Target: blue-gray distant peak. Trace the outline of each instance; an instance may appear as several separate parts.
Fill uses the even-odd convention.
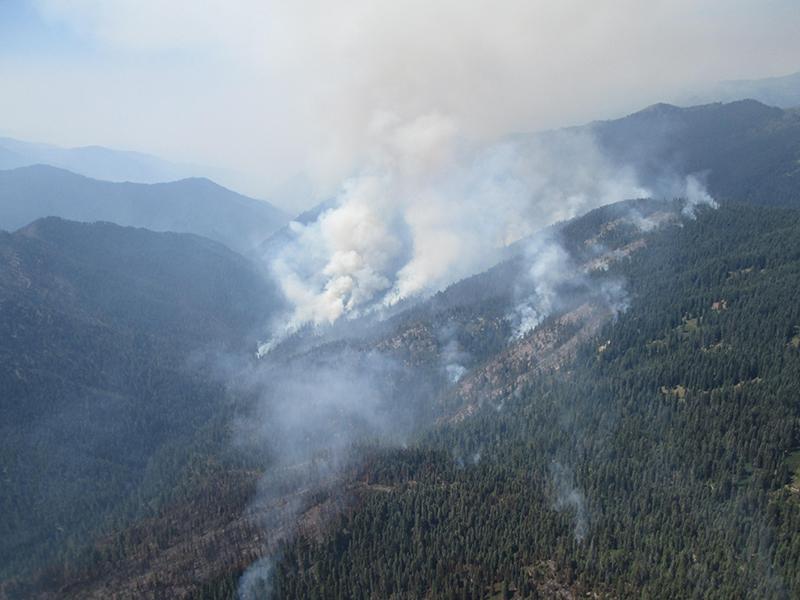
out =
[[[51,216],[86,222],[103,221],[161,231],[172,231],[198,234],[219,241],[237,251],[245,252],[286,223],[289,217],[271,204],[236,193],[204,178],[194,178],[157,184],[117,183],[89,178],[61,169],[45,165],[34,165],[0,172],[0,228],[13,231],[39,218]]]

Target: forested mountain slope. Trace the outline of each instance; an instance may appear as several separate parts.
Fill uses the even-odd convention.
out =
[[[718,103],[684,108],[663,104],[655,105],[621,119],[595,123],[576,129],[592,133],[605,154],[620,164],[634,166],[643,183],[669,197],[680,193],[670,188],[676,173],[697,173],[707,176],[707,183],[712,196],[722,202],[734,201],[769,206],[797,207],[797,191],[800,187],[800,112],[796,109],[782,109],[765,105],[753,100],[743,100],[724,104]]]
[[[130,513],[124,502],[110,536],[99,537],[89,546],[76,542],[70,547],[58,546],[61,561],[42,571],[48,557],[36,559],[33,579],[28,575],[8,583],[9,597],[20,597],[37,588],[49,597],[104,597],[112,593],[131,598],[141,594],[187,596],[227,581],[271,546],[275,537],[293,528],[290,522],[281,519],[279,531],[262,531],[262,517],[247,516],[270,510],[270,504],[244,511],[255,496],[257,482],[269,465],[271,450],[244,453],[232,430],[234,419],[257,422],[265,418],[247,409],[254,398],[246,382],[253,377],[262,381],[294,379],[312,385],[308,393],[325,394],[325,387],[313,384],[320,372],[344,370],[357,380],[377,365],[375,385],[352,389],[353,394],[378,387],[382,400],[366,412],[385,422],[394,433],[404,435],[458,409],[465,400],[453,396],[452,374],[445,358],[461,360],[464,368],[473,368],[502,354],[512,330],[505,318],[523,262],[521,256],[486,273],[465,281],[387,321],[356,323],[350,336],[327,338],[311,334],[311,344],[289,344],[252,372],[233,376],[245,382],[244,386],[212,379],[207,393],[230,400],[221,404],[210,401],[208,425],[199,425],[196,415],[185,427],[198,429],[196,436],[176,436],[146,471],[147,493],[158,493],[162,499],[144,514]],[[674,221],[681,205],[659,201],[638,201],[605,208],[559,228],[562,243],[574,245],[576,259],[584,261],[615,250],[644,234],[627,220],[631,213]],[[319,430],[302,445],[309,447],[300,456],[326,455],[338,436],[352,426],[344,404],[344,413],[323,418],[307,415]],[[286,488],[290,504],[306,505],[314,515],[320,497],[301,479],[301,494]],[[142,388],[153,401],[150,424],[176,416],[154,397],[164,391]],[[569,283],[574,305],[595,297],[592,285]],[[101,228],[111,236],[134,231],[106,225],[71,225],[76,228]],[[566,331],[555,340],[556,345],[579,339],[574,332]],[[463,349],[465,356],[448,357],[454,343]],[[275,474],[267,473],[262,485],[273,486]],[[256,398],[271,392],[262,385],[256,389]],[[56,449],[51,447],[43,451],[43,461]],[[129,526],[130,517],[148,517]],[[88,432],[90,439],[104,437],[99,432]],[[184,294],[184,284],[176,286],[176,294]],[[285,406],[279,395],[274,398],[278,406]],[[31,550],[15,547],[22,556]],[[233,291],[242,284],[228,282]],[[98,491],[90,491],[86,498],[96,497]],[[357,405],[367,399],[354,397]],[[107,502],[120,505],[118,497]],[[190,563],[194,576],[187,576]],[[206,325],[202,317],[194,323]],[[149,326],[144,320],[136,328]],[[160,443],[151,439],[141,444]]]
[[[226,402],[224,385],[197,367],[203,356],[227,349],[238,352],[255,345],[254,335],[277,302],[274,293],[251,264],[217,242],[186,234],[158,233],[104,223],[84,224],[47,217],[12,234],[0,232],[0,451],[3,467],[0,506],[0,577],[21,576],[84,544],[103,524],[141,514],[171,492],[177,472],[190,457],[192,441],[211,419],[220,417]]]
[[[800,593],[797,565],[800,560],[800,500],[796,485],[800,383],[800,309],[795,297],[800,286],[800,215],[794,211],[725,207],[651,236],[645,247],[610,268],[627,278],[632,300],[629,309],[583,344],[573,360],[487,403],[469,417],[436,428],[411,449],[377,453],[360,474],[375,490],[360,506],[342,516],[322,539],[301,537],[281,552],[272,582],[280,597],[538,597],[598,595],[614,597],[793,597]]]
[[[269,558],[267,583],[281,598],[540,597],[790,597],[799,596],[800,374],[800,228],[796,176],[798,127],[795,113],[747,102],[684,109],[660,105],[618,121],[593,125],[598,143],[619,162],[633,161],[648,184],[682,180],[674,174],[706,170],[720,209],[698,208],[696,221],[683,212],[683,200],[636,200],[606,206],[522,241],[503,263],[424,300],[400,305],[391,313],[341,321],[326,331],[301,330],[260,361],[225,354],[252,351],[279,301],[247,260],[213,242],[198,237],[45,219],[0,238],[0,320],[2,348],[3,427],[2,564],[0,594],[10,598],[233,597],[241,574],[260,557]],[[542,307],[525,304],[542,293],[551,300],[531,326],[520,329],[521,317]],[[533,266],[554,253],[560,259],[543,272]],[[278,427],[286,411],[291,431]]]
[[[246,251],[287,222],[288,217],[280,210],[265,202],[246,197],[218,185],[207,179],[197,178],[157,184],[117,183],[92,179],[50,166],[37,165],[0,172],[0,228],[12,231],[40,218],[51,216],[86,222],[107,221],[126,226],[145,227],[152,230],[192,233],[216,240],[238,251]]]
[[[587,593],[620,597],[791,596],[796,592],[798,497],[793,479],[796,467],[800,314],[793,299],[800,284],[800,217],[796,211],[735,207],[703,211],[697,221],[665,218],[660,230],[646,234],[623,223],[633,207],[647,215],[670,214],[669,203],[637,203],[601,209],[564,226],[560,239],[573,253],[588,252],[586,241],[598,241],[615,257],[597,276],[625,279],[630,305],[626,312],[604,317],[587,331],[557,316],[508,348],[509,324],[503,319],[516,266],[506,263],[394,318],[382,332],[286,356],[289,363],[310,364],[345,351],[384,352],[408,364],[425,366],[412,372],[438,382],[437,424],[404,450],[376,449],[331,490],[300,495],[299,536],[295,540],[246,516],[245,506],[261,469],[224,458],[224,446],[204,445],[193,450],[200,460],[233,466],[198,470],[193,485],[156,511],[156,517],[95,544],[95,568],[83,561],[53,577],[71,597],[155,594],[231,597],[242,569],[268,548],[274,535],[281,546],[271,584],[281,597],[488,597],[498,594],[572,597]],[[448,385],[440,367],[447,344],[436,333],[456,325],[469,370],[456,386]],[[492,386],[476,402],[467,385],[490,372]],[[579,294],[562,312],[566,317],[593,297]],[[535,350],[521,362],[507,352],[530,346]],[[184,575],[190,563],[198,574],[190,581]],[[187,529],[180,525],[189,514],[194,525]]]

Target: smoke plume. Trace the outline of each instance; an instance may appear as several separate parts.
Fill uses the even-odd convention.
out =
[[[459,137],[457,124],[446,116],[430,114],[405,123],[389,113],[377,115],[370,128],[374,141],[371,163],[358,175],[346,181],[332,203],[310,223],[292,222],[289,241],[270,262],[271,270],[294,309],[271,334],[271,341],[262,346],[262,355],[277,341],[307,325],[316,327],[386,309],[402,300],[428,294],[497,263],[505,247],[544,227],[614,201],[647,195],[631,169],[611,166],[589,133],[564,131],[507,140],[484,148],[472,147]]]

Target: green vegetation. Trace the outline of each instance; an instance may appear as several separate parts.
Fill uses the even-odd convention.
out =
[[[800,493],[797,480],[800,461],[800,351],[793,343],[800,320],[800,214],[787,210],[728,207],[650,235],[645,246],[601,275],[626,278],[631,307],[582,344],[566,362],[514,388],[503,378],[516,378],[513,369],[497,371],[494,386],[509,390],[462,420],[442,420],[404,449],[373,448],[343,485],[357,491],[323,529],[304,530],[280,547],[271,584],[279,597],[334,598],[548,598],[561,593],[615,597],[791,598],[800,594]],[[266,464],[233,451],[229,440],[230,423],[244,400],[202,378],[192,389],[188,373],[176,368],[153,382],[178,381],[173,405],[139,403],[136,410],[149,435],[141,440],[113,431],[123,451],[104,461],[96,448],[81,455],[97,457],[78,469],[66,462],[66,479],[56,480],[36,523],[25,509],[26,497],[4,495],[6,539],[7,572],[18,575],[3,588],[8,597],[27,597],[38,586],[80,597],[92,582],[134,593],[185,590],[204,598],[233,598],[239,575],[264,552],[257,529],[241,518]],[[460,284],[396,318],[387,332],[353,344],[366,349],[393,339],[419,340],[398,350],[412,365],[431,360],[430,332],[460,322],[459,344],[473,357],[475,370],[491,362],[503,348],[509,332],[501,317],[508,303],[509,282],[518,265],[508,264]],[[590,235],[615,212],[605,208],[563,228],[566,242]],[[465,399],[450,391],[440,398],[437,410],[456,415]],[[19,441],[7,436],[4,465],[13,465]],[[27,456],[27,463],[53,454],[47,444]],[[174,354],[161,351],[148,354],[164,366]],[[27,547],[12,536],[22,530],[30,535]],[[6,470],[4,476],[17,483],[23,471]],[[307,498],[308,509],[325,499],[325,494]],[[609,231],[619,245],[627,242],[626,234]],[[59,444],[75,447],[75,440],[52,437]],[[187,564],[201,577],[186,581]],[[153,388],[153,398],[163,398],[163,388]],[[137,420],[119,425],[129,431]]]
[[[700,220],[654,234],[646,248],[615,269],[628,278],[632,307],[585,345],[569,368],[544,376],[504,399],[501,412],[488,405],[467,420],[438,427],[408,450],[376,452],[359,476],[372,484],[391,486],[391,493],[371,493],[359,506],[341,515],[321,541],[303,536],[283,549],[273,582],[280,598],[430,598],[550,597],[556,589],[614,597],[788,598],[800,595],[800,496],[790,484],[798,469],[800,410],[800,354],[790,341],[800,316],[800,214],[788,211],[730,208],[704,214]],[[726,310],[711,308],[721,298],[726,298]],[[610,340],[599,354],[598,340]],[[455,460],[478,455],[480,461]],[[718,352],[703,351],[718,344]]]
[[[88,543],[107,532],[123,530],[129,523],[158,513],[158,508],[194,493],[218,474],[234,455],[228,439],[231,400],[223,382],[201,368],[206,354],[244,345],[272,295],[246,260],[213,241],[189,235],[161,234],[107,224],[82,224],[46,218],[14,234],[0,233],[0,461],[0,579],[29,586],[36,572],[48,567],[51,580],[59,570],[70,578],[82,569],[91,555]]]
[[[505,319],[522,257],[469,279],[381,324],[362,337],[313,348],[316,361],[344,352],[392,351],[419,381],[392,380],[392,403],[407,402],[433,423],[402,449],[375,447],[335,485],[344,491],[310,492],[300,503],[304,515],[325,504],[333,516],[280,544],[270,585],[284,598],[548,598],[563,594],[641,598],[787,598],[800,596],[800,302],[800,212],[729,205],[647,235],[646,243],[596,277],[626,279],[629,309],[584,339],[578,323],[545,322],[554,345],[580,339],[574,350],[535,374],[508,351],[509,326]],[[241,572],[265,553],[267,534],[244,517],[268,462],[267,454],[242,454],[230,442],[232,423],[247,409],[247,392],[226,386],[191,349],[246,347],[271,293],[242,258],[201,238],[47,220],[0,240],[1,381],[9,396],[2,406],[0,521],[1,597],[26,598],[44,592],[72,598],[105,593],[232,598]],[[630,209],[658,206],[641,201],[602,209],[558,228],[566,247],[578,255],[589,238],[615,249],[643,235],[629,225],[604,226]],[[457,387],[442,388],[439,331],[452,329],[474,372],[492,368],[487,387],[472,395]],[[577,286],[567,311],[591,300],[591,294]]]

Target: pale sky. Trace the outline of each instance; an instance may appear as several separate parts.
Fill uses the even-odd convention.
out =
[[[240,172],[239,190],[273,200],[298,180],[312,182],[315,196],[322,197],[361,165],[372,150],[371,131],[388,116],[406,122],[428,114],[447,116],[466,140],[489,140],[513,132],[555,127],[622,115],[711,81],[780,75],[800,70],[800,2],[796,0],[586,0],[344,0],[0,0],[0,134],[68,146],[96,144],[152,153],[169,159],[218,166]]]

